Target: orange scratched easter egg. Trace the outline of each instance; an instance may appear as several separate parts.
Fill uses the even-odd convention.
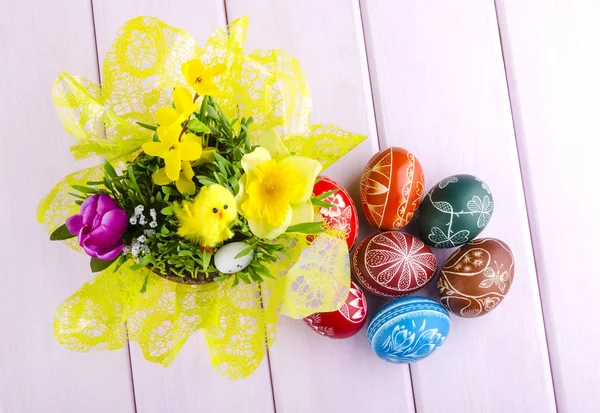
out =
[[[421,202],[424,190],[424,176],[422,168],[419,162],[413,154],[402,148],[392,147],[382,150],[373,156],[368,163],[361,177],[360,184],[360,195],[361,205],[365,216],[370,225],[377,229],[386,230],[398,230],[405,226],[414,216]]]

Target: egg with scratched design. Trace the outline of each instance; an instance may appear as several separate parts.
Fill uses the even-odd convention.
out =
[[[381,151],[373,156],[368,163],[360,179],[360,193],[361,205],[365,216],[370,225],[377,229],[386,230],[398,230],[405,226],[413,217],[417,211],[424,192],[424,175],[421,165],[415,156],[403,148],[391,147]]]

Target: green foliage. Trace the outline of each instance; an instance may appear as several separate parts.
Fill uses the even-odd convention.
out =
[[[178,235],[178,223],[175,212],[182,201],[193,199],[193,195],[181,194],[173,183],[161,186],[154,183],[151,177],[165,165],[162,159],[141,153],[118,172],[110,162],[104,164],[104,178],[100,181],[89,181],[85,186],[73,185],[75,202],[81,203],[91,194],[108,194],[126,212],[130,223],[123,237],[127,250],[114,261],[90,260],[92,272],[101,271],[114,264],[114,272],[129,260],[133,258],[132,270],[148,269],[141,291],[145,291],[150,271],[190,279],[200,280],[204,278],[217,281],[233,277],[233,286],[243,283],[261,282],[266,278],[273,278],[266,266],[279,260],[285,252],[285,243],[261,240],[252,234],[244,217],[240,216],[232,225],[232,231],[237,235],[230,241],[244,241],[250,246],[238,255],[242,256],[254,252],[253,260],[244,270],[234,274],[219,274],[214,265],[212,251]],[[187,133],[194,133],[201,139],[203,148],[216,148],[213,159],[202,159],[192,163],[197,187],[218,184],[229,188],[234,195],[239,191],[239,181],[243,173],[241,162],[242,157],[254,150],[249,130],[253,118],[228,120],[219,106],[211,97],[204,97],[199,109],[182,125]],[[291,228],[298,232],[322,232],[319,224],[302,224]],[[72,237],[64,225],[53,231],[51,239],[64,239]],[[322,201],[329,193],[313,198],[315,205],[332,206]],[[154,131],[158,127],[138,122],[138,126]],[[155,132],[154,140],[158,140]]]
[[[50,236],[50,240],[55,241],[62,240],[66,240],[75,237],[76,235],[71,234],[67,228],[65,223],[57,228],[52,232]]]

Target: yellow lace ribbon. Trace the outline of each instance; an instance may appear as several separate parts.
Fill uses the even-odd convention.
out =
[[[219,63],[227,64],[228,71],[216,81],[218,87],[232,92],[234,97],[218,101],[229,118],[252,116],[255,120],[250,129],[254,137],[272,128],[277,128],[290,151],[319,160],[326,168],[366,138],[342,130],[332,125],[310,125],[311,98],[306,77],[301,66],[292,56],[281,50],[256,50],[249,54],[244,51],[248,19],[242,18],[212,33],[203,49],[198,46],[191,34],[150,17],[139,17],[124,23],[102,66],[103,87],[63,72],[54,84],[53,99],[63,126],[76,140],[71,149],[75,159],[103,155],[117,168],[136,157],[142,144],[152,138],[152,133],[135,123],[156,124],[152,114],[159,108],[170,105],[173,87],[188,87],[181,73],[181,64],[197,57],[209,66]],[[291,258],[285,257],[269,268],[275,279],[258,284],[231,286],[231,280],[200,286],[177,284],[150,273],[145,293],[140,292],[148,270],[131,271],[127,262],[117,273],[110,269],[99,274],[63,303],[57,311],[54,327],[57,340],[73,350],[87,351],[93,348],[117,349],[124,346],[127,339],[138,342],[146,359],[169,365],[191,333],[204,329],[213,365],[230,378],[240,378],[251,374],[260,364],[268,347],[274,342],[278,313],[298,319],[318,311],[332,311],[340,307],[348,294],[350,278],[347,246],[339,233],[328,231],[313,239],[294,233],[289,242]],[[38,219],[49,232],[65,222],[67,217],[79,211],[70,194],[70,185],[102,179],[102,165],[75,172],[61,180],[39,205]],[[77,241],[69,240],[69,245],[78,250]]]

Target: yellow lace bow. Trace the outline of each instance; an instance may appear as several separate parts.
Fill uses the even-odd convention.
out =
[[[227,27],[216,30],[209,38],[204,48],[200,48],[188,32],[171,27],[155,18],[139,17],[125,22],[102,65],[102,87],[88,80],[62,73],[54,84],[53,97],[63,127],[78,140],[70,147],[75,159],[103,155],[117,168],[136,157],[142,144],[152,139],[152,133],[135,123],[155,124],[153,115],[158,108],[170,106],[172,89],[187,86],[180,69],[184,62],[198,57],[206,66],[225,64],[228,71],[215,82],[217,87],[232,92],[233,96],[218,101],[229,118],[253,116],[255,121],[250,128],[253,137],[276,127],[291,152],[318,160],[326,167],[340,158],[366,137],[341,130],[333,125],[310,125],[311,99],[306,77],[300,65],[292,56],[281,50],[256,50],[246,56],[244,52],[248,18],[238,19]],[[88,282],[58,308],[53,330],[59,342],[74,350],[87,351],[93,348],[119,349],[125,345],[127,339],[138,342],[146,359],[168,365],[192,333],[203,328],[209,348],[212,364],[226,376],[240,378],[251,374],[260,364],[268,347],[274,343],[278,314],[300,318],[316,312],[336,310],[347,297],[350,281],[348,253],[345,241],[335,232],[330,231],[313,238],[294,233],[288,244],[290,255],[270,267],[274,280],[231,288],[231,280],[199,286],[178,284],[150,274],[145,292],[141,292],[148,270],[130,271],[128,262],[118,271],[106,270]],[[50,232],[79,210],[69,193],[71,185],[100,180],[104,174],[101,165],[69,174],[41,201],[37,218]],[[71,239],[67,243],[78,250],[77,240]]]

